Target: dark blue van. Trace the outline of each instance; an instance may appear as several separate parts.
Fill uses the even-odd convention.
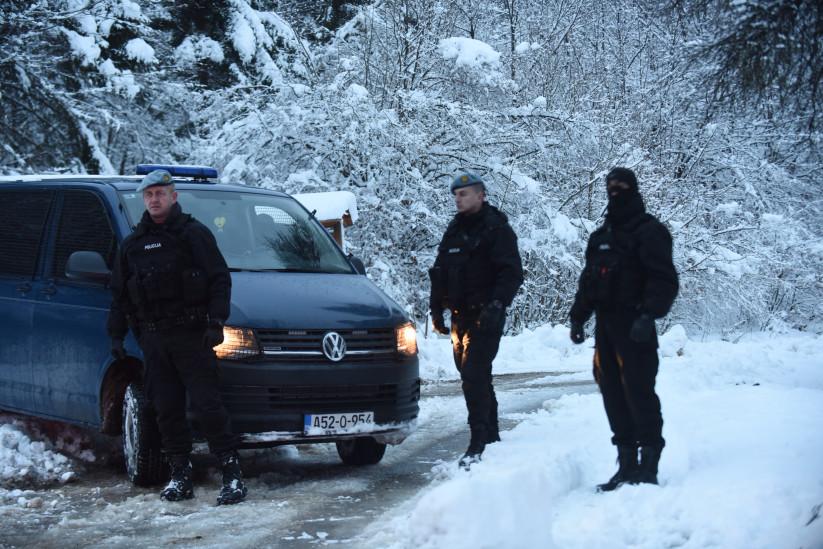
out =
[[[344,254],[325,229],[301,204],[287,194],[238,185],[215,184],[203,177],[183,177],[173,168],[180,206],[211,229],[232,272],[232,306],[222,344],[216,348],[220,366],[222,395],[236,432],[242,433],[244,447],[302,443],[335,442],[343,463],[363,465],[380,462],[388,444],[400,443],[415,427],[420,389],[415,328],[404,311],[363,275],[362,262]],[[141,352],[131,334],[126,341],[127,359],[113,362],[105,327],[110,300],[108,281],[117,245],[133,230],[144,209],[142,196],[135,192],[140,176],[21,176],[0,178],[0,408],[91,427],[112,435],[122,434],[128,475],[137,485],[159,483],[167,473],[161,459],[159,437],[151,410],[143,396]]]

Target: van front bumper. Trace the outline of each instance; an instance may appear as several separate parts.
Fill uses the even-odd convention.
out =
[[[234,432],[240,434],[243,447],[273,446],[283,444],[328,442],[361,436],[371,436],[384,443],[398,444],[414,430],[419,409],[420,389],[419,366],[417,356],[401,359],[392,356],[380,361],[322,362],[279,362],[267,360],[233,361],[219,361],[222,401],[229,414]],[[336,414],[372,411],[375,424],[364,430],[327,435],[307,436],[304,432],[305,416],[309,414]],[[192,422],[196,429],[196,417],[191,417]]]

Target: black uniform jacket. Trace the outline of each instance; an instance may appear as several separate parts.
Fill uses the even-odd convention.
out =
[[[510,305],[523,281],[522,264],[517,245],[517,238],[505,215],[493,206],[485,203],[480,211],[472,215],[457,214],[447,228],[438,249],[438,254],[430,274],[432,286],[430,306],[435,313],[448,309],[454,311],[475,310],[492,301],[498,300],[505,306]]]
[[[639,211],[627,219],[617,220],[609,219],[590,236],[585,255],[586,262],[580,277],[577,291],[570,315],[572,322],[584,323],[594,311],[639,314],[645,313],[655,318],[662,318],[670,309],[679,290],[678,276],[672,261],[672,238],[665,226],[640,206]]]
[[[177,319],[187,317],[198,321],[213,320],[223,322],[229,317],[231,280],[227,265],[210,230],[188,214],[183,214],[179,204],[175,204],[165,223],[156,225],[146,211],[134,232],[125,239],[118,250],[112,273],[111,286],[113,297],[108,322],[108,332],[114,338],[124,338],[129,326],[138,327],[143,323]]]

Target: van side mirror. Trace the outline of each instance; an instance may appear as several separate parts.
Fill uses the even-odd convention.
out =
[[[111,276],[111,272],[108,268],[101,254],[94,251],[76,251],[71,254],[67,260],[65,274],[70,279],[109,283]]]
[[[358,274],[362,275],[366,275],[366,269],[362,260],[355,256],[350,254],[348,257],[350,263]]]

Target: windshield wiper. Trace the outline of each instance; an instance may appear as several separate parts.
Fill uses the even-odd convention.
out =
[[[327,271],[318,270],[295,268],[280,268],[258,269],[234,268],[229,268],[229,272],[278,272],[301,273],[324,273]]]

